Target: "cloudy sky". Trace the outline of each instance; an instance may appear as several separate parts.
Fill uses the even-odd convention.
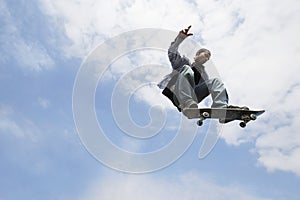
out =
[[[0,200],[29,199],[74,199],[79,200],[162,199],[247,199],[251,200],[272,199],[288,199],[295,200],[300,198],[300,103],[300,83],[299,79],[300,47],[298,40],[300,33],[300,2],[296,0],[254,0],[250,1],[234,0],[213,1],[209,0],[126,1],[116,0],[109,1],[83,0],[0,0],[0,89]],[[185,40],[180,49],[181,53],[192,59],[197,48],[203,46],[212,50],[212,58],[206,65],[212,76],[218,76],[222,78],[229,92],[231,104],[248,106],[255,109],[265,109],[266,113],[242,130],[236,121],[222,126],[214,121],[205,121],[204,127],[197,127],[194,120],[185,120],[161,94],[155,84],[171,70],[166,51],[178,31],[192,24],[191,32],[195,35]],[[209,98],[198,106],[210,106]]]

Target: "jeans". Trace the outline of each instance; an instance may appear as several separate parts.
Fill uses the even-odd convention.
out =
[[[178,75],[177,80],[175,84],[175,94],[179,102],[181,108],[185,108],[193,102],[198,103],[200,102],[210,94],[211,94],[213,103],[212,103],[211,107],[216,108],[227,107],[228,103],[228,95],[225,87],[223,83],[220,79],[216,78],[209,79],[205,81],[198,83],[200,84],[195,85],[194,77],[194,73],[192,69],[188,66],[184,66]]]

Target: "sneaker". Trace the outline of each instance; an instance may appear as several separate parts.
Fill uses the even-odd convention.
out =
[[[245,106],[240,106],[242,107],[238,106],[230,105],[225,108],[235,109],[244,110],[249,110],[249,108]],[[234,120],[235,119],[228,119],[224,118],[226,119],[219,119],[219,122],[224,124],[230,122]]]
[[[195,102],[191,102],[188,106],[188,108],[198,108],[198,104]]]
[[[230,105],[226,107],[229,108],[238,109],[245,110],[249,110],[249,108],[245,106],[240,106],[242,107],[238,106]]]
[[[219,119],[219,123],[225,124],[226,123],[233,121],[233,119],[228,119],[224,118],[226,119]]]
[[[198,108],[198,104],[194,101],[192,101],[190,102],[185,104],[184,108],[182,109],[196,108]]]
[[[183,107],[182,112],[186,117],[190,119],[191,117],[192,119],[193,114],[189,113],[191,112],[185,112],[189,109],[194,108],[194,109],[198,108],[198,106],[196,102],[194,101],[192,101],[190,102],[186,104],[185,103],[185,107]]]

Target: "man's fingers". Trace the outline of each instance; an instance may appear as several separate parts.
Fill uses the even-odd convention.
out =
[[[187,34],[191,27],[191,26],[191,25],[187,27],[189,28],[187,28],[182,31],[186,34]]]
[[[188,32],[191,27],[191,26],[192,25],[188,26],[189,27],[185,29],[185,32],[188,33]]]
[[[182,33],[188,36],[194,35],[192,33],[188,33],[190,28],[191,28],[191,24],[189,27],[188,25],[188,28],[181,30],[180,33]]]

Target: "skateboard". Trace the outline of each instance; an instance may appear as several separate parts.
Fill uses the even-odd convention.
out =
[[[219,119],[220,124],[221,123],[227,123],[236,120],[241,120],[240,124],[239,125],[243,128],[245,128],[248,122],[256,120],[257,117],[265,112],[264,110],[249,110],[233,108],[188,108],[190,109],[185,109],[183,112],[187,117],[189,119],[199,118],[198,122],[197,120],[197,125],[200,126],[203,124],[203,121],[209,118],[214,119]]]

